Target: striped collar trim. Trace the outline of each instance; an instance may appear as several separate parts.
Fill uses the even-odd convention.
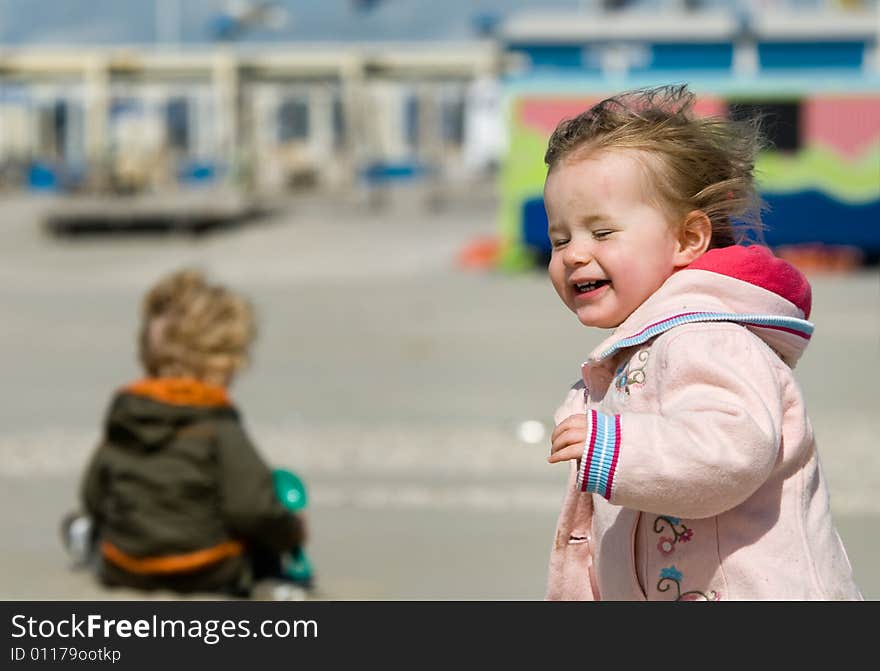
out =
[[[807,320],[776,315],[745,314],[712,312],[692,312],[679,314],[656,322],[646,327],[637,333],[616,342],[591,359],[595,361],[600,361],[607,358],[622,349],[642,344],[662,333],[675,327],[685,324],[699,322],[734,322],[747,326],[777,330],[797,336],[805,340],[810,340],[815,326]]]

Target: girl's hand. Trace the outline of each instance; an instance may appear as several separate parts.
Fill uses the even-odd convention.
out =
[[[582,458],[587,437],[586,433],[587,423],[585,412],[569,416],[556,426],[551,436],[551,453],[547,460],[550,464],[575,459]]]

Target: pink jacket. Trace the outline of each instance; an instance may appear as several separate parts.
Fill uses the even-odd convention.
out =
[[[588,413],[588,438],[583,458],[574,462],[552,549],[546,598],[553,600],[758,600],[861,599],[848,559],[831,518],[828,492],[802,396],[792,372],[811,337],[809,285],[799,272],[761,246],[716,248],[673,276],[592,352],[582,369],[582,376],[555,414],[556,424],[571,414]]]

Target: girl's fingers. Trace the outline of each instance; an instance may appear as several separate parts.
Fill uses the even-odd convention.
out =
[[[548,463],[557,463],[580,458],[583,453],[583,446],[579,444],[574,445],[569,445],[551,454],[547,459]]]
[[[578,428],[585,429],[586,427],[586,414],[577,414],[575,415],[571,415],[557,425],[551,435],[551,443],[556,441],[557,436],[558,436],[569,430]]]
[[[570,445],[579,445],[582,450],[586,439],[586,434],[585,427],[570,428],[554,438],[551,443],[551,454]]]
[[[576,414],[568,417],[556,426],[551,436],[551,453],[547,460],[550,464],[580,458],[583,452],[584,443],[586,439],[586,418],[584,414]]]

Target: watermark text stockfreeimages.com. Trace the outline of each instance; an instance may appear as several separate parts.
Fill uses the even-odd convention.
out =
[[[98,614],[79,615],[75,614],[59,619],[39,619],[16,613],[12,618],[12,638],[17,639],[29,638],[35,640],[55,638],[70,639],[102,639],[107,640],[136,638],[153,639],[177,638],[198,640],[208,645],[214,645],[224,639],[247,638],[318,638],[318,622],[313,620],[266,619],[255,623],[248,619],[166,619],[154,615],[150,618],[130,619],[121,618],[111,619]]]

